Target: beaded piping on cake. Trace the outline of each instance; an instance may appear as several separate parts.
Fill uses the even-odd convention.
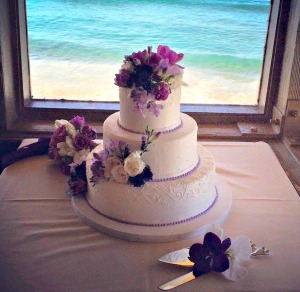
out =
[[[215,204],[217,200],[219,193],[218,195],[218,190],[216,186],[215,187],[215,196],[213,202],[203,211],[194,216],[190,217],[189,218],[177,221],[165,223],[157,223],[153,224],[147,223],[141,223],[133,222],[117,219],[107,215],[102,214],[99,210],[95,209],[89,202],[90,201],[86,200],[89,206],[97,213],[102,216],[106,218],[120,223],[137,226],[152,227],[164,227],[169,226],[176,225],[189,222],[200,217],[208,212]]]
[[[118,125],[121,129],[131,133],[138,134],[144,134],[144,132],[142,132],[131,130],[121,125],[119,120],[118,118],[117,123]],[[180,124],[174,128],[167,130],[161,131],[161,134],[165,134],[175,131],[179,129],[183,126],[183,122],[180,118]]]
[[[198,157],[198,160],[196,165],[192,169],[187,172],[180,175],[166,178],[158,179],[153,179],[150,181],[148,182],[162,182],[176,180],[187,176],[193,173],[200,165],[200,157]]]

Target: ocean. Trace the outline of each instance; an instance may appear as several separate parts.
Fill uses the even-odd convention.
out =
[[[33,98],[118,101],[118,88],[114,84],[114,76],[118,71],[125,56],[144,49],[152,45],[154,52],[159,44],[167,45],[177,52],[185,55],[180,64],[185,67],[184,78],[185,86],[182,93],[182,102],[212,104],[257,104],[257,99],[270,6],[270,0],[161,0],[131,0],[127,1],[107,0],[26,0],[27,10],[30,64],[32,94]]]

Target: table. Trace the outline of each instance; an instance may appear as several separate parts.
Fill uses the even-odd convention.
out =
[[[72,208],[70,198],[66,195],[67,185],[65,176],[61,175],[56,165],[45,156],[36,156],[18,162],[6,168],[0,177],[0,291],[159,291],[158,286],[189,271],[184,268],[165,264],[157,261],[159,257],[168,252],[185,247],[189,247],[193,243],[201,241],[201,237],[181,241],[161,243],[140,243],[121,240],[99,233],[84,224],[75,214]],[[217,172],[229,185],[233,194],[233,204],[231,212],[223,226],[229,236],[234,237],[241,234],[249,236],[253,242],[260,246],[264,245],[271,250],[272,255],[268,257],[252,259],[248,267],[249,273],[248,277],[238,282],[231,282],[219,274],[208,274],[172,291],[300,291],[300,206],[299,197],[269,146],[263,142],[201,142],[213,154],[217,163]]]

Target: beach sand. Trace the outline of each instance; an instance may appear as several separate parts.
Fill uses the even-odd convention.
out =
[[[119,101],[118,88],[114,83],[115,74],[119,72],[120,64],[71,62],[70,61],[37,60],[31,59],[30,67],[31,75],[31,87],[33,98],[40,99],[55,99],[93,101]],[[249,81],[247,78],[238,80],[231,78],[218,75],[212,71],[207,71],[191,68],[185,68],[183,80],[187,85],[182,87],[182,96],[181,103],[194,104],[229,104],[252,105],[257,104],[258,86],[260,81],[256,80]]]

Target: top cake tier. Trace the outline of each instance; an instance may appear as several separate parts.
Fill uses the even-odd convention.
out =
[[[120,88],[120,114],[118,123],[120,127],[128,131],[136,133],[144,133],[146,127],[153,129],[157,132],[166,132],[174,130],[181,126],[180,111],[181,87],[180,85],[175,88],[171,89],[171,93],[166,101],[156,101],[156,103],[162,105],[163,107],[158,116],[156,116],[149,111],[145,111],[144,115],[143,117],[139,111],[133,111],[134,103],[131,97],[130,99],[131,89],[127,88]]]
[[[159,45],[155,53],[150,46],[142,51],[132,53],[131,55],[125,55],[123,63],[119,71],[115,76],[115,83],[120,89],[119,97],[120,99],[120,117],[118,121],[118,125],[125,130],[135,133],[144,133],[146,128],[152,129],[156,132],[166,132],[174,130],[181,126],[180,113],[180,104],[183,67],[177,63],[181,61],[184,55],[181,53],[177,53],[165,45]]]

